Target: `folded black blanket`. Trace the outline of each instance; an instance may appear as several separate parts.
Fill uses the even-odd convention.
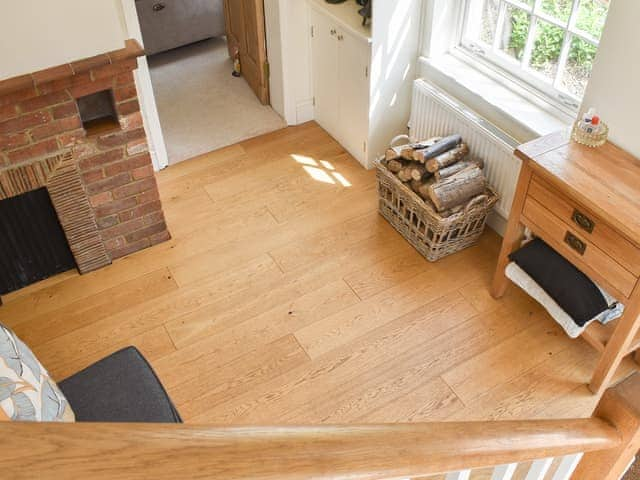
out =
[[[598,315],[609,308],[606,298],[595,283],[577,268],[540,239],[536,238],[509,256],[510,260],[514,262],[554,299],[557,304],[581,327]]]

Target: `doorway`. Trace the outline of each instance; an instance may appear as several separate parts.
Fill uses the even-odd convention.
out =
[[[268,74],[265,37],[263,0],[135,0],[135,10],[147,56],[151,83],[166,148],[169,166],[247,139],[285,127],[285,121],[269,106]],[[239,77],[232,75],[238,58],[241,72]]]

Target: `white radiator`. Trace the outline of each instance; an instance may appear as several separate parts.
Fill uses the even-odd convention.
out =
[[[436,136],[445,136],[459,133],[469,146],[472,155],[485,159],[485,173],[489,182],[499,192],[500,198],[495,209],[504,219],[508,218],[520,169],[521,162],[513,153],[518,142],[462,104],[438,88],[422,79],[417,79],[414,84],[410,129],[410,135],[413,142]]]

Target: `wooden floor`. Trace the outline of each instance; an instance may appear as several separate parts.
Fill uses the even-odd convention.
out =
[[[390,422],[456,419],[536,418],[589,416],[595,400],[586,387],[597,356],[582,340],[570,341],[540,308],[513,286],[499,303],[490,298],[487,291],[501,239],[488,230],[478,245],[434,264],[426,262],[377,213],[375,173],[363,169],[314,122],[257,138],[166,169],[157,176],[173,240],[116,262],[110,267],[81,277],[71,271],[3,298],[0,321],[14,328],[58,380],[64,378],[117,349],[133,343],[148,357],[186,421],[224,424],[289,423]],[[635,366],[629,361],[622,367],[622,376]]]

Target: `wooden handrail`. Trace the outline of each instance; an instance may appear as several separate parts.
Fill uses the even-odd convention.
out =
[[[2,478],[21,479],[178,479],[244,479],[283,480],[309,478],[385,479],[423,476],[470,468],[475,468],[592,451],[618,448],[622,438],[615,428],[601,419],[568,420],[402,424],[348,426],[254,427],[220,427],[160,424],[102,424],[4,423],[0,425],[0,470]]]
[[[594,417],[600,418],[615,426],[622,437],[622,441],[617,448],[590,452],[586,454],[577,469],[574,476],[576,480],[619,480],[640,449],[640,373],[636,373],[619,384],[607,390],[604,395],[594,413]]]

